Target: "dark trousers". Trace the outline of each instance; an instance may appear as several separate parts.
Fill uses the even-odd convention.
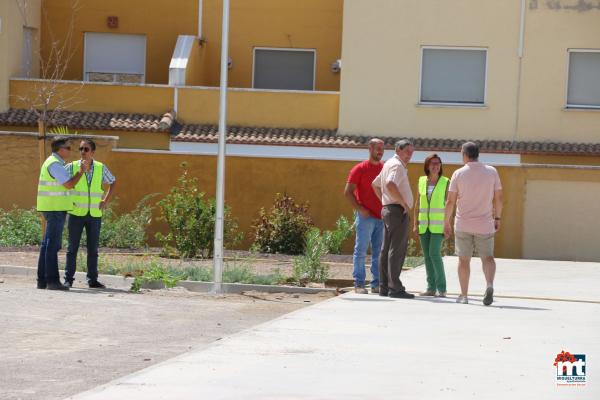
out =
[[[87,246],[87,278],[88,282],[98,280],[98,252],[101,224],[101,217],[93,217],[88,214],[84,217],[69,215],[68,222],[68,230],[69,238],[68,242],[67,259],[65,271],[65,279],[69,281],[73,281],[76,269],[77,255],[79,248],[82,234],[84,227],[86,232]]]
[[[61,249],[62,237],[66,215],[66,211],[47,211],[42,213],[46,222],[46,228],[40,249],[40,253],[38,261],[37,279],[39,284],[50,283],[60,283],[58,267],[58,253]]]
[[[403,292],[405,289],[400,279],[401,270],[406,256],[409,234],[409,214],[404,212],[404,209],[398,205],[388,205],[383,207],[382,212],[382,218],[384,222],[384,241],[381,253],[380,262],[380,292]]]

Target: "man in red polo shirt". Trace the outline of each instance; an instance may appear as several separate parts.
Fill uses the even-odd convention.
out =
[[[374,294],[379,292],[379,260],[383,237],[384,226],[381,217],[382,204],[372,188],[371,184],[381,171],[383,167],[382,159],[384,152],[384,144],[382,140],[374,138],[369,141],[369,159],[354,166],[350,172],[345,188],[345,195],[355,210],[355,222],[356,238],[353,259],[353,277],[355,281],[355,292],[362,294],[368,293],[365,287],[365,261],[369,243],[371,246],[371,272],[372,276],[371,290]]]

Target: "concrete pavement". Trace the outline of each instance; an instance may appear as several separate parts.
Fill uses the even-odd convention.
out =
[[[462,399],[466,398],[489,399],[600,399],[600,295],[596,289],[600,276],[600,264],[510,260],[499,260],[496,287],[496,295],[521,296],[586,301],[581,302],[498,297],[491,307],[482,306],[480,297],[472,297],[469,305],[455,304],[454,298],[399,300],[351,293],[290,314],[226,338],[203,350],[188,353],[77,396],[76,399],[332,399]],[[586,387],[557,387],[554,359],[562,350],[586,355],[588,366]],[[423,290],[425,284],[423,267],[402,274],[408,290]],[[457,291],[456,258],[445,258],[449,292]],[[473,292],[481,294],[485,286],[479,264],[474,262],[471,278]]]

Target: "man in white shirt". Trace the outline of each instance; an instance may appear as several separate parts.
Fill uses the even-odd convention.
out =
[[[411,158],[415,148],[409,140],[404,139],[396,142],[395,147],[396,154],[384,164],[382,171],[374,180],[372,184],[376,194],[382,201],[382,218],[384,222],[384,244],[381,252],[379,276],[380,280],[380,296],[388,296],[394,298],[414,298],[413,294],[407,293],[400,279],[401,270],[405,260],[410,230],[410,210],[414,201],[408,178],[407,165]]]

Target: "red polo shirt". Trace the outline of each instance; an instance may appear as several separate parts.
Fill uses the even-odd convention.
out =
[[[383,167],[383,161],[373,165],[367,160],[354,166],[350,172],[347,182],[352,183],[356,185],[355,195],[359,203],[369,211],[373,217],[381,219],[381,214],[382,204],[372,188],[371,184],[381,171]]]

